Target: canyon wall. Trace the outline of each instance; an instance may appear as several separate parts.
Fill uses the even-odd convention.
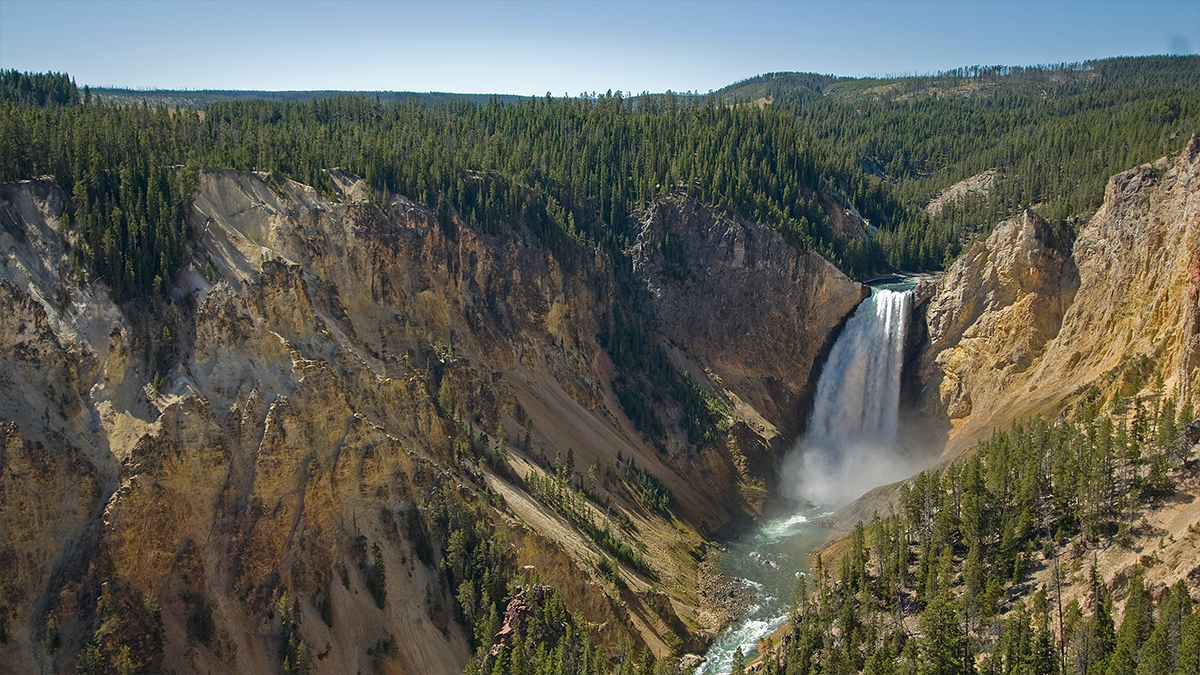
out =
[[[835,266],[814,252],[797,252],[779,232],[758,223],[727,217],[681,198],[655,201],[640,217],[641,228],[633,247],[633,269],[676,361],[752,427],[754,432],[783,451],[804,429],[816,382],[814,374],[846,319],[870,289],[847,278]],[[755,452],[747,463],[766,480],[774,480],[775,453]]]
[[[1085,385],[1095,385],[1103,397],[1139,392],[1142,383],[1158,382],[1180,402],[1200,403],[1200,194],[1200,149],[1194,137],[1180,155],[1117,174],[1108,181],[1102,207],[1081,230],[1068,250],[1048,224],[1031,212],[999,225],[985,241],[977,242],[939,280],[923,282],[917,293],[927,325],[928,339],[919,358],[920,408],[932,418],[942,420],[949,432],[946,459],[992,430],[1026,416],[1055,411],[1076,401]]]
[[[166,301],[118,306],[70,262],[70,237],[57,231],[65,198],[50,178],[0,185],[0,431],[0,672],[73,672],[88,650],[125,655],[135,667],[181,672],[277,670],[303,644],[311,672],[460,673],[475,640],[447,559],[452,534],[478,524],[509,542],[496,563],[515,578],[554,585],[602,643],[676,654],[703,649],[728,614],[700,599],[699,563],[716,540],[756,514],[771,490],[778,452],[803,431],[816,371],[839,328],[867,291],[814,253],[796,251],[778,232],[669,195],[637,213],[628,260],[581,243],[557,256],[520,222],[484,231],[395,195],[374,195],[356,178],[332,170],[336,197],[269,174],[204,169],[194,207],[189,257]],[[1101,208],[1071,244],[1031,211],[1002,224],[960,258],[945,276],[919,284],[906,387],[945,460],[1010,420],[1061,409],[1086,397],[1126,395],[1153,380],[1187,403],[1200,399],[1200,151],[1194,138],[1183,154],[1113,176]],[[654,401],[664,432],[655,439],[634,427],[613,385],[619,370],[605,341],[639,321],[720,418],[715,440],[690,443],[680,401]],[[583,496],[581,508],[637,550],[651,572],[619,560],[615,582],[599,564],[612,553],[529,486],[557,474]],[[649,507],[627,477],[635,464],[668,490],[667,506]],[[882,490],[839,515],[850,524],[888,491]]]
[[[519,222],[488,233],[394,195],[369,195],[360,182],[335,170],[336,200],[289,180],[247,172],[203,170],[190,223],[194,242],[166,303],[114,306],[103,286],[72,270],[67,239],[56,230],[65,199],[51,179],[0,185],[0,302],[9,310],[0,315],[0,603],[0,672],[73,672],[91,648],[150,670],[270,672],[303,657],[312,672],[460,673],[471,652],[471,630],[443,559],[451,533],[481,519],[513,546],[499,555],[519,578],[553,584],[605,644],[647,645],[658,655],[698,649],[721,627],[703,618],[720,613],[700,607],[696,572],[712,537],[753,515],[772,469],[771,441],[796,427],[814,362],[864,290],[815,255],[797,253],[775,232],[673,199],[649,206],[642,220],[631,281],[617,278],[613,261],[599,249],[579,246],[560,259]],[[669,357],[723,410],[722,436],[697,448],[680,430],[680,406],[664,401],[665,438],[653,442],[634,428],[613,391],[614,366],[599,336],[613,333],[622,282],[632,285],[635,315],[663,332]],[[525,479],[551,476],[570,461],[578,473],[569,480],[589,492],[588,513],[619,520],[654,572],[652,577],[621,562],[615,584],[597,568],[608,552],[532,493]],[[620,471],[632,461],[671,491],[668,512],[646,509]],[[673,270],[673,248],[654,245],[658,237],[682,247],[687,270]]]

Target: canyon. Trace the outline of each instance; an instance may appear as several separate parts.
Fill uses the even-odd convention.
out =
[[[67,198],[50,177],[0,185],[0,424],[0,598],[0,672],[75,672],[77,653],[96,636],[126,648],[134,666],[176,672],[275,671],[288,638],[305,644],[311,672],[460,673],[472,654],[470,624],[446,568],[457,510],[483,518],[505,544],[514,574],[526,586],[552,586],[600,643],[673,656],[700,652],[728,622],[736,591],[712,596],[711,555],[762,514],[780,488],[777,467],[806,424],[821,366],[840,330],[869,291],[813,251],[799,251],[776,230],[671,193],[644,206],[626,265],[595,246],[556,256],[521,222],[488,233],[455,216],[450,228],[429,208],[397,194],[375,194],[356,177],[331,168],[335,196],[273,174],[204,168],[189,223],[194,237],[158,323],[152,307],[114,303],[100,282],[85,282],[70,269],[70,240],[56,228]],[[901,438],[949,461],[993,429],[1079,403],[1093,385],[1103,398],[1153,380],[1195,402],[1200,372],[1200,152],[1194,137],[1182,154],[1113,176],[1101,208],[1070,245],[1032,211],[1004,223],[965,252],[944,275],[917,285],[906,351]],[[718,420],[713,439],[689,439],[686,409],[675,399],[652,401],[664,431],[656,436],[623,405],[613,344],[633,324],[657,327],[664,355]],[[844,530],[895,498],[896,486],[884,486],[833,516]],[[570,518],[586,513],[635,552],[622,559]],[[557,476],[580,498],[568,513],[530,487]],[[641,498],[638,470],[659,480],[667,505]],[[840,227],[863,230],[861,219],[844,215]]]
[[[620,293],[613,263],[599,249],[559,260],[520,226],[487,235],[461,223],[451,234],[428,209],[397,195],[368,199],[358,179],[332,170],[339,193],[333,201],[298,183],[263,173],[204,169],[190,222],[195,236],[159,330],[143,308],[115,305],[100,283],[81,283],[70,271],[66,243],[55,229],[66,199],[50,178],[2,186],[3,301],[0,411],[5,422],[0,491],[4,642],[0,658],[10,672],[73,672],[80,647],[102,623],[112,644],[129,645],[135,666],[184,672],[269,670],[292,623],[312,654],[312,672],[460,672],[471,651],[454,594],[431,552],[447,545],[434,512],[448,501],[472,504],[503,532],[525,579],[557,588],[603,644],[647,646],[656,654],[700,650],[725,618],[698,594],[700,563],[719,539],[759,513],[774,477],[774,452],[799,426],[812,370],[831,336],[866,291],[816,254],[796,252],[776,231],[672,197],[648,206],[634,252],[633,292]],[[634,298],[631,316],[663,326],[668,357],[725,413],[716,441],[690,444],[670,401],[659,406],[666,432],[656,440],[636,430],[613,392],[614,366],[600,336],[613,333],[617,301]],[[596,513],[622,524],[653,572],[620,566],[618,582],[605,581],[597,565],[607,552],[527,488],[533,476],[551,476],[566,460]],[[654,512],[641,505],[620,473],[634,463],[669,489],[670,512]],[[374,569],[387,569],[384,594],[369,585]]]

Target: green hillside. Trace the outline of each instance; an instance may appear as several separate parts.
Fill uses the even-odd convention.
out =
[[[818,146],[841,161],[841,172],[880,178],[889,196],[903,205],[898,222],[885,223],[877,242],[892,266],[909,269],[937,269],[959,252],[964,241],[1027,207],[1032,207],[1068,235],[1100,205],[1105,180],[1118,171],[1179,151],[1198,128],[1200,117],[1200,56],[1120,58],[1052,66],[960,68],[933,76],[880,79],[854,79],[794,73],[776,73],[752,78],[714,93],[727,103],[769,98],[772,106],[790,110],[806,122]],[[990,194],[969,197],[932,217],[918,210],[949,185],[991,169],[996,170],[998,178]],[[873,200],[856,184],[849,191],[865,215]]]
[[[171,266],[155,245],[132,252],[126,223],[116,252],[98,260],[112,216],[108,198],[151,199],[146,176],[169,165],[214,166],[271,171],[332,190],[323,170],[334,165],[365,177],[376,190],[399,192],[439,209],[448,224],[450,211],[486,225],[528,211],[555,248],[601,242],[618,252],[627,244],[628,216],[656,196],[683,188],[700,200],[778,228],[800,247],[815,248],[857,277],[890,269],[941,270],[971,238],[1025,208],[1033,207],[1062,231],[1064,243],[1100,202],[1105,179],[1117,171],[1178,151],[1200,125],[1200,56],[1130,58],[1031,68],[963,68],[930,77],[859,79],[782,72],[751,78],[703,98],[676,94],[532,99],[442,94],[307,92],[139,92],[127,90],[76,90],[66,76],[4,73],[0,178],[8,180],[52,172],[69,191],[83,177],[89,204],[104,204],[90,248],[83,252],[89,271],[115,281],[124,251],[157,262],[114,285],[149,291],[154,277]],[[942,189],[989,169],[997,174],[990,192],[974,192],[931,215],[922,208]],[[830,227],[828,209],[833,202],[854,209],[879,230],[868,243],[840,237]],[[133,153],[143,158],[131,177],[139,189],[121,188],[118,175],[99,180],[97,170]],[[135,206],[149,230],[157,230],[159,217]],[[179,109],[203,104],[203,115]],[[738,104],[762,99],[773,101],[766,106]]]

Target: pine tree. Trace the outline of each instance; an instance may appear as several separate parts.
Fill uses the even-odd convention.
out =
[[[1126,604],[1122,624],[1117,634],[1116,647],[1109,661],[1106,675],[1134,675],[1137,671],[1139,653],[1148,638],[1153,627],[1153,618],[1150,612],[1150,598],[1144,587],[1144,581],[1141,575],[1137,575],[1130,581],[1130,592]]]
[[[495,453],[498,460],[503,461],[507,460],[507,434],[503,422],[501,421],[498,426],[496,433],[496,448]]]
[[[378,542],[373,543],[373,563],[366,578],[366,584],[377,607],[383,609],[386,603],[386,571],[380,548]]]
[[[920,626],[923,633],[921,655],[921,675],[958,675],[963,672],[963,639],[956,613],[956,606],[951,589],[946,588],[935,595],[920,616]]]
[[[1190,675],[1200,672],[1200,613],[1195,613],[1184,617],[1181,628],[1180,645],[1176,662],[1175,675]]]
[[[735,649],[732,658],[732,665],[730,675],[745,675],[745,658],[740,646]]]
[[[1152,673],[1170,673],[1175,671],[1177,659],[1180,652],[1184,619],[1192,614],[1192,602],[1186,584],[1181,579],[1172,589],[1170,595],[1160,608],[1160,614],[1152,632],[1139,653],[1139,666],[1136,675],[1148,675]]]
[[[1100,672],[1100,667],[1112,651],[1115,640],[1114,624],[1111,615],[1110,599],[1099,579],[1095,558],[1090,571],[1090,598],[1093,614],[1092,620],[1093,634],[1092,640],[1094,652],[1093,657],[1089,662],[1087,672]]]

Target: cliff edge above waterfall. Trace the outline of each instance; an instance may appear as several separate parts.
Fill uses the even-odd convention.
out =
[[[925,282],[917,294],[930,296],[921,307],[929,334],[920,359],[921,410],[950,427],[947,459],[992,429],[1027,416],[1057,410],[1083,386],[1095,383],[1109,399],[1119,387],[1133,387],[1129,368],[1145,383],[1158,379],[1182,401],[1196,401],[1200,379],[1200,152],[1195,136],[1181,154],[1117,174],[1108,181],[1103,206],[1079,232],[1072,247],[1065,251],[1054,231],[1032,212],[1001,224],[986,241],[977,243],[938,280]]]

